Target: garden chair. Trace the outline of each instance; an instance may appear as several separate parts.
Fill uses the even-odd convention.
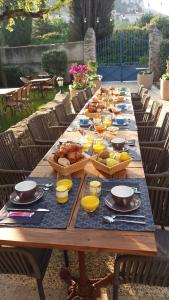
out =
[[[139,85],[138,90],[136,93],[131,93],[131,98],[132,102],[136,101],[140,101],[141,99],[144,87],[143,85]]]
[[[32,111],[32,104],[30,98],[31,85],[27,85],[27,86],[22,87],[21,92],[21,100],[23,103],[23,107],[24,105],[26,109],[27,107],[31,113]]]
[[[148,94],[144,94],[140,101],[135,101],[133,105],[134,112],[140,112],[138,111],[146,112],[147,109],[150,101],[150,95]]]
[[[79,98],[80,107],[83,108],[85,106],[86,102],[87,102],[85,98],[84,93],[82,90],[81,93],[80,91],[77,95],[78,100]]]
[[[30,82],[28,78],[22,76],[21,78],[20,76],[20,80],[22,81],[23,84],[24,82],[24,85],[28,85]]]
[[[155,126],[157,124],[162,108],[163,105],[158,101],[153,101],[153,103],[150,112],[135,112],[135,115],[137,126]]]
[[[72,119],[76,117],[78,115],[74,113],[73,112],[71,101],[70,94],[68,93],[64,98],[62,102],[63,106],[64,106],[64,110],[67,116],[68,115],[72,115],[71,119],[72,117]]]
[[[32,248],[27,248],[11,247],[4,245],[0,245],[0,274],[8,274],[25,275],[36,279],[39,295],[40,300],[45,300],[45,296],[42,282],[53,250],[48,249]],[[0,209],[5,205],[9,198],[9,196],[14,189],[14,184],[10,184],[6,185],[0,185]],[[68,267],[69,263],[67,251],[63,251],[64,257],[65,266]]]
[[[56,78],[58,76],[53,76],[53,77],[48,80],[49,81],[44,82],[43,89],[44,90],[51,90],[55,88]]]
[[[54,112],[52,111],[48,114],[41,114],[31,119],[30,120],[27,125],[28,127],[33,140],[36,145],[53,145],[56,141],[63,133],[66,129],[68,127],[64,126],[56,125],[56,118],[52,117],[54,116]]]
[[[89,87],[84,90],[86,95],[86,99],[89,100],[91,97],[92,99],[93,93],[93,92],[91,88]]]
[[[59,125],[67,126],[71,125],[69,124],[72,123],[76,116],[76,115],[72,113],[70,114],[66,114],[66,112],[63,104],[61,103],[57,105],[56,104],[55,111],[54,109],[56,116],[56,117],[58,121]]]
[[[73,96],[75,97],[71,97],[73,98],[71,99],[73,107],[75,112],[78,113],[81,111],[82,107],[82,106],[79,100],[78,96]]]
[[[169,188],[169,170],[164,172],[153,174],[146,174],[145,172],[145,176],[147,184],[148,185],[159,187],[159,186],[161,187],[165,187]]]
[[[169,113],[166,113],[163,123],[161,127],[147,126],[139,126],[138,129],[139,142],[141,146],[146,146],[159,147],[163,147],[169,137]]]
[[[25,179],[31,172],[35,168],[38,163],[44,156],[49,149],[50,146],[37,146],[33,145],[23,146],[19,146],[18,142],[15,137],[12,131],[7,131],[0,134],[0,183],[3,184],[12,183],[16,183]]]
[[[159,187],[148,187],[149,191],[150,200],[155,224],[161,226],[161,229],[156,229],[155,234],[157,246],[158,251],[157,256],[153,257],[137,256],[131,255],[118,255],[115,257],[114,272],[113,299],[114,300],[118,300],[118,290],[120,285],[128,283],[131,284],[133,283],[154,286],[169,287],[169,258],[168,254],[169,244],[169,231],[163,230],[164,226],[169,226],[169,188]]]
[[[160,149],[162,148],[152,147],[144,147],[144,146],[140,148],[141,152],[142,161],[144,170],[145,173],[152,174],[163,172],[165,167],[168,168],[166,167],[168,166],[164,166],[163,162],[163,158],[165,153],[164,152],[165,150]],[[166,168],[165,171],[167,170]]]
[[[21,112],[23,109],[25,105],[23,101],[22,100],[22,88],[19,89],[10,94],[7,94],[5,97],[5,109],[9,109],[12,115],[16,114],[19,110]]]

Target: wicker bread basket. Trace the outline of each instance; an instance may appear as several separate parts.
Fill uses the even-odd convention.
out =
[[[123,170],[126,169],[129,164],[132,160],[133,159],[130,159],[113,166],[114,167],[109,167],[98,161],[97,160],[97,155],[93,156],[90,159],[97,170],[101,171],[109,175],[113,175],[113,174]]]

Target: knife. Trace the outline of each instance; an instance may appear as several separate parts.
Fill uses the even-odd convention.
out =
[[[20,212],[20,211],[23,212],[21,211],[26,212],[39,212],[37,211],[42,212],[48,212],[51,210],[43,208],[32,209],[24,208],[26,209],[22,208],[7,208],[6,210],[9,212],[13,211]]]

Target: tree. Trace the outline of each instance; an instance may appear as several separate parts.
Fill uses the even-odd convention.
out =
[[[112,32],[112,20],[111,22],[114,0],[80,0],[82,1],[77,0],[73,0],[71,7],[71,40],[83,40],[87,28],[91,27],[95,30],[96,34],[96,38],[99,39],[108,35]]]

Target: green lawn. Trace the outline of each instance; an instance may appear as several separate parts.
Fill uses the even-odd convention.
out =
[[[44,97],[37,91],[32,91],[31,93],[32,111],[33,112],[27,111],[29,110],[24,110],[21,112],[16,112],[15,115],[12,116],[9,110],[6,113],[3,109],[2,104],[2,99],[0,96],[0,132],[2,132],[9,128],[10,126],[14,125],[18,122],[32,114],[32,113],[36,111],[43,105],[54,99],[55,94],[58,92],[58,89],[56,89],[52,91],[47,91]],[[67,87],[66,86],[63,90],[68,91]]]

